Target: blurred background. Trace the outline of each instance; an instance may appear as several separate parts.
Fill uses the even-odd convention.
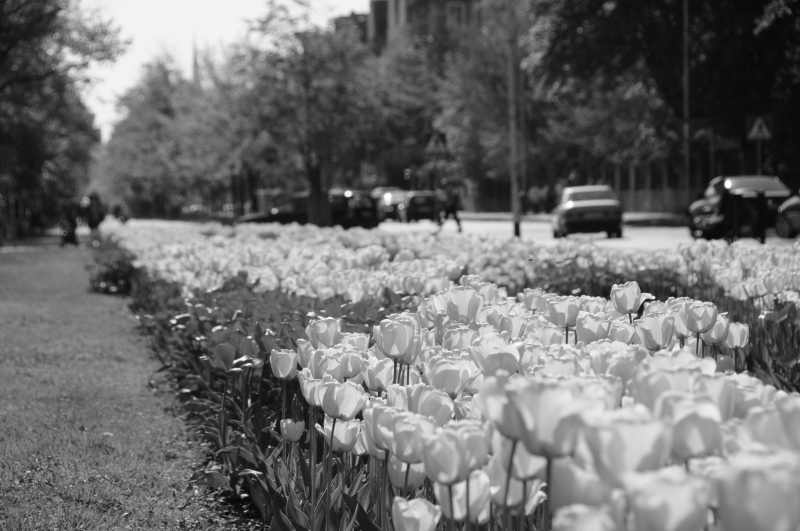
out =
[[[683,213],[716,175],[776,175],[794,192],[800,184],[800,6],[796,0],[568,0],[342,0],[325,4],[316,0],[123,2],[119,0],[6,0],[0,3],[0,241],[33,232],[55,223],[93,192],[109,211],[121,216],[229,220],[273,210],[277,200],[302,191],[308,194],[308,220],[323,225],[332,223],[329,192],[338,189],[378,190],[378,200],[392,191],[434,191],[446,183],[459,185],[464,211],[550,212],[565,186],[593,184],[610,185],[627,210]]]

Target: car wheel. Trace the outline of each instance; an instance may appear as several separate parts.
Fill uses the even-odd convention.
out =
[[[779,214],[776,219],[775,228],[777,233],[779,237],[784,238],[793,238],[795,235],[795,231],[793,231],[791,225],[784,215]]]

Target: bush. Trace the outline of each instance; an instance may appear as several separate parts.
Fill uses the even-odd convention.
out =
[[[122,246],[116,238],[104,237],[96,244],[93,256],[93,262],[88,267],[90,278],[90,291],[96,293],[126,295],[130,293],[136,271],[134,264],[136,256]]]

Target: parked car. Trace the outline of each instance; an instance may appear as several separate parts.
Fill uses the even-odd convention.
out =
[[[552,216],[553,237],[558,238],[565,237],[572,233],[606,232],[609,238],[622,238],[622,205],[613,190],[608,185],[588,185],[568,187],[563,189],[559,202],[553,211]]]
[[[372,198],[376,200],[377,209],[377,213],[380,220],[391,219],[400,220],[399,207],[404,202],[407,197],[409,192],[396,187],[379,187],[372,190],[371,194]]]
[[[439,201],[434,191],[409,191],[402,203],[398,204],[399,218],[403,221],[407,222],[425,219],[437,221],[440,213],[440,206]]]
[[[379,224],[374,201],[368,192],[348,189],[337,189],[329,190],[328,199],[331,209],[332,223],[347,228],[358,226],[369,228],[374,228]],[[237,221],[241,223],[279,223],[286,224],[291,223],[306,224],[308,219],[308,212],[309,192],[305,191],[290,194],[277,200],[269,212],[251,214],[240,217]]]
[[[695,238],[715,239],[724,238],[734,239],[741,236],[750,236],[763,238],[763,230],[770,227],[775,227],[779,207],[791,195],[788,187],[776,176],[762,176],[744,175],[742,176],[722,176],[712,179],[701,198],[693,202],[688,208],[689,226],[690,234]],[[763,197],[758,196],[763,192]]]
[[[775,224],[776,233],[783,238],[794,238],[800,231],[800,197],[795,195],[783,202],[778,208]]]

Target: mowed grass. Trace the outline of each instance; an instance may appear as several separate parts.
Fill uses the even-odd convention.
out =
[[[59,249],[55,247],[32,252],[0,253],[0,531],[27,530],[154,529],[243,529],[241,521],[215,511],[213,497],[188,486],[188,478],[204,456],[203,447],[193,439],[184,423],[173,411],[175,400],[166,383],[155,372],[159,365],[149,357],[145,338],[136,333],[136,323],[122,299],[87,293],[88,279],[85,267],[92,257],[86,249]]]

